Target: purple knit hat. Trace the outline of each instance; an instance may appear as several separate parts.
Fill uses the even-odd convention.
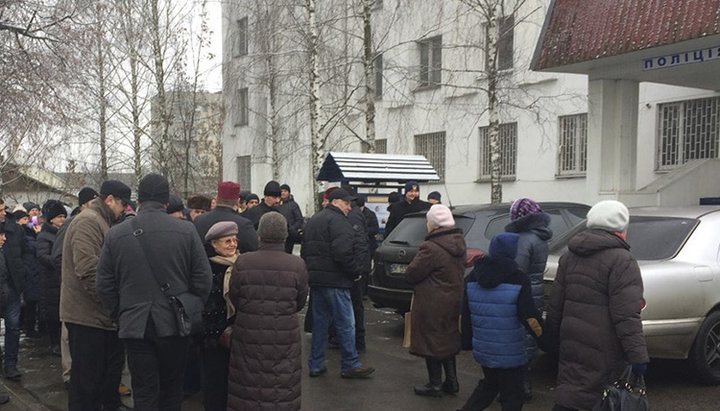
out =
[[[510,208],[510,218],[512,222],[526,215],[530,214],[541,213],[542,211],[541,207],[534,201],[528,198],[521,198],[515,200],[512,204]]]

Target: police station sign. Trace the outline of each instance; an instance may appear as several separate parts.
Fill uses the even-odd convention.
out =
[[[720,46],[716,46],[710,48],[666,55],[662,56],[645,59],[643,63],[643,71],[653,70],[703,62],[713,60],[720,60]]]

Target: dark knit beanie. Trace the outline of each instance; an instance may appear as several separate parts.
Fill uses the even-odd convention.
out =
[[[170,214],[176,212],[185,210],[184,209],[184,205],[181,199],[177,196],[173,194],[170,194],[169,197],[167,209],[167,213]]]
[[[52,219],[61,215],[67,216],[67,212],[65,208],[61,202],[57,200],[51,200],[46,201],[42,208],[42,213],[46,220],[46,221],[50,222]]]
[[[266,243],[284,243],[288,236],[287,221],[283,215],[277,212],[270,212],[264,214],[260,219],[257,233],[259,238]]]
[[[264,196],[269,197],[279,197],[281,196],[281,192],[280,185],[277,181],[271,180],[266,185],[264,189]]]
[[[491,257],[503,257],[514,260],[517,254],[518,243],[520,236],[515,233],[504,232],[494,236],[491,240],[488,251]]]
[[[415,181],[407,181],[404,187],[404,193],[406,193],[410,191],[419,191],[420,187],[418,183]]]
[[[246,202],[251,202],[249,201],[255,200],[259,202],[259,198],[257,194],[252,193],[247,196]]]
[[[291,192],[291,189],[289,185],[287,184],[282,184],[280,187],[281,192],[283,190],[288,190],[286,191]]]
[[[169,201],[169,184],[167,179],[159,174],[151,173],[141,179],[138,186],[138,196],[137,200],[141,203],[149,201],[155,201],[166,205]]]
[[[31,202],[27,202],[23,203],[23,206],[28,213],[33,209],[37,209],[40,210],[40,206],[38,204]]]
[[[130,203],[131,191],[130,187],[120,181],[116,180],[107,180],[102,183],[100,191],[100,195],[110,195],[127,203]]]

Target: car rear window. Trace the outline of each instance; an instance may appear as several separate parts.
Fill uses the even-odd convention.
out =
[[[428,233],[426,226],[426,219],[424,215],[405,217],[390,234],[385,241],[394,244],[415,246],[419,246],[425,239]],[[462,216],[455,216],[456,227],[461,229],[465,235],[472,224],[473,218]]]
[[[627,241],[630,246],[633,256],[638,260],[654,260],[667,259],[673,257],[679,250],[698,222],[696,219],[664,217],[639,217],[631,217],[628,229]]]

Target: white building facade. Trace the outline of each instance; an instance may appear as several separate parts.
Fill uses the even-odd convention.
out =
[[[634,163],[628,185],[604,193],[601,176],[606,162],[595,161],[601,148],[588,139],[588,76],[579,74],[534,72],[530,66],[550,2],[532,0],[523,2],[506,1],[500,24],[498,61],[502,74],[499,89],[503,186],[503,201],[527,196],[540,201],[570,201],[592,203],[604,197],[625,198],[634,205],[697,203],[697,195],[710,195],[713,187],[696,191],[666,189],[683,175],[696,175],[699,184],[710,168],[687,160],[718,158],[719,101],[713,91],[641,83],[631,107],[617,107],[627,116],[635,116],[637,123],[637,146],[617,157]],[[434,166],[443,181],[421,187],[422,198],[431,191],[440,191],[446,204],[486,203],[490,200],[486,64],[485,46],[486,24],[481,11],[457,1],[374,0],[372,14],[376,106],[375,129],[377,152],[424,155]],[[291,186],[296,199],[308,213],[313,197],[310,152],[307,27],[303,27],[307,12],[303,7],[257,1],[223,3],[223,91],[227,113],[223,131],[224,177],[260,194],[265,182],[274,177]],[[318,3],[320,79],[321,124],[327,136],[326,151],[366,151],[362,37],[361,0],[328,0]],[[687,143],[687,139],[714,140],[714,151]],[[709,111],[690,120],[683,113],[700,107]],[[689,131],[698,122],[709,131],[695,134]],[[667,135],[684,134],[670,141]]]

